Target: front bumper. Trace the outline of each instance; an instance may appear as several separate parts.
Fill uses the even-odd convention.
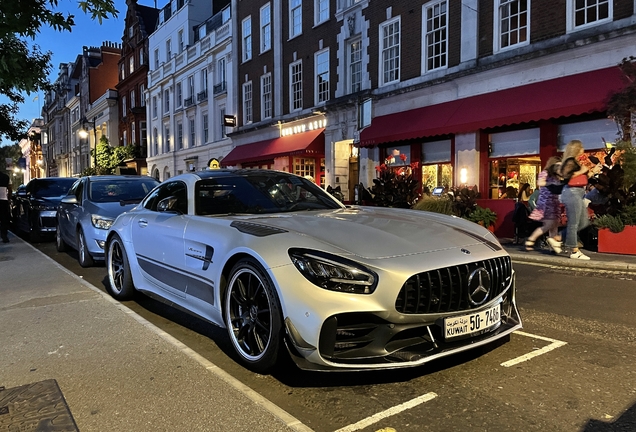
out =
[[[468,273],[483,266],[493,275],[493,296],[478,306],[467,306],[465,286],[459,297],[454,289],[443,291],[427,290],[428,300],[418,303],[412,302],[414,292],[422,294],[413,284],[412,272],[418,258],[398,269],[397,262],[383,262],[390,271],[373,268],[380,273],[381,284],[372,295],[357,295],[327,291],[300,280],[294,269],[287,266],[272,269],[274,281],[293,280],[293,288],[281,290],[287,335],[287,345],[292,357],[300,368],[310,370],[363,370],[398,368],[418,366],[435,359],[487,344],[505,337],[522,326],[515,298],[515,280],[509,257],[502,255],[494,257],[453,267],[451,272],[432,269],[433,273],[443,276],[437,280],[444,287],[466,280],[466,273],[460,274],[455,269],[467,267]],[[445,339],[443,333],[444,318],[457,317],[488,309],[500,304],[501,323],[485,332]],[[506,273],[496,264],[506,262]],[[408,292],[407,301],[403,295],[406,286]],[[428,282],[433,278],[420,277]]]

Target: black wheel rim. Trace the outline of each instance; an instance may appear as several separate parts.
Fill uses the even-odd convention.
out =
[[[227,310],[231,332],[232,341],[246,359],[253,361],[259,360],[267,350],[272,334],[272,316],[270,299],[268,292],[260,278],[252,271],[248,269],[241,269],[231,278],[227,303]]]
[[[122,290],[124,282],[125,270],[124,264],[123,253],[120,244],[116,241],[111,244],[109,256],[109,272],[111,284],[112,288],[118,293]]]

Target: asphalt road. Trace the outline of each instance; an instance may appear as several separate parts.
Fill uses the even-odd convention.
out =
[[[517,300],[524,323],[524,331],[514,333],[508,342],[437,361],[416,369],[367,373],[310,373],[301,371],[291,364],[284,365],[272,375],[262,376],[244,369],[234,361],[229,342],[223,330],[143,296],[126,305],[301,421],[316,432],[375,431],[636,431],[636,281],[636,275],[600,274],[516,263],[517,281]],[[33,245],[53,259],[100,289],[107,283],[105,267],[80,268],[76,252],[58,253],[53,243],[45,242]]]

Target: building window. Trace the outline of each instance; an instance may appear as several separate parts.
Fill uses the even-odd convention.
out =
[[[567,5],[567,27],[568,31],[577,30],[604,23],[612,20],[613,14],[613,0],[568,0]]]
[[[194,76],[192,75],[188,77],[188,86],[189,96],[190,98],[194,98],[194,91],[195,93],[194,84]]]
[[[251,17],[248,17],[243,20],[242,25],[242,48],[243,54],[242,58],[243,62],[251,60],[252,56],[252,42],[251,21]]]
[[[128,37],[129,39],[133,37],[133,27],[131,26],[129,27],[128,28]]]
[[[262,76],[261,79],[261,108],[262,120],[267,119],[272,117],[272,92],[271,77],[271,73]]]
[[[122,108],[122,117],[126,117],[127,113],[127,103],[126,96],[122,96],[121,102]]]
[[[382,85],[398,81],[400,76],[400,22],[398,18],[388,23],[383,24],[380,31],[381,39],[380,43],[381,55],[381,83]]]
[[[226,80],[226,61],[225,57],[223,57],[218,60],[217,65],[217,84],[221,85],[225,84]]]
[[[316,105],[323,103],[329,100],[329,49],[316,54],[315,59],[315,72],[316,80],[315,84],[316,92]]]
[[[445,0],[432,6],[425,7],[426,27],[426,40],[425,44],[426,54],[426,70],[433,70],[446,67],[447,63],[447,4]]]
[[[362,74],[362,44],[360,40],[349,43],[349,53],[348,57],[349,63],[349,90],[351,94],[361,90]]]
[[[141,84],[140,87],[140,106],[144,106],[146,105],[145,98],[145,84]]]
[[[302,0],[290,0],[289,6],[290,10],[289,11],[290,33],[290,39],[296,37],[302,33]]]
[[[261,53],[267,51],[271,48],[271,8],[270,3],[268,3],[262,7],[260,11],[260,24],[261,32],[260,30],[261,42]]]
[[[177,138],[176,136],[177,143],[177,147],[179,150],[183,149],[183,124],[179,122],[177,124]]]
[[[166,62],[168,62],[171,60],[172,56],[171,39],[168,39],[166,42]]]
[[[131,108],[133,108],[137,106],[136,104],[135,91],[136,90],[131,90],[130,95],[130,102]]]
[[[139,64],[141,65],[145,65],[146,63],[146,58],[145,53],[143,48],[139,50]]]
[[[528,4],[530,0],[497,0],[500,6],[496,9],[498,16],[494,21],[500,25],[498,30],[499,38],[495,38],[495,44],[500,44],[495,46],[495,51],[512,46],[524,44],[528,43],[529,9]]]
[[[208,75],[207,68],[205,68],[201,70],[201,91],[207,94],[208,86]]]
[[[294,111],[302,109],[302,100],[303,96],[302,87],[302,63],[303,62],[299,61],[290,65],[290,80],[291,86],[290,99],[290,111]]]
[[[248,82],[243,84],[243,108],[244,124],[250,124],[253,120],[252,114],[253,109],[252,104],[252,83]]]
[[[165,153],[170,152],[170,128],[167,126],[165,126],[164,129],[164,147],[163,152]]]
[[[158,69],[160,64],[159,54],[159,50],[157,49],[154,50],[154,55],[155,69]]]
[[[122,136],[122,142],[123,146],[127,146],[128,142],[127,141],[127,131],[124,130]]]
[[[208,134],[209,130],[208,119],[208,114],[206,113],[202,115],[203,140],[204,144],[208,142]]]
[[[315,25],[317,25],[327,21],[329,18],[329,0],[315,0]]]
[[[125,73],[124,66],[122,63],[119,67],[120,82],[121,80],[122,82],[125,78]]]
[[[294,158],[294,162],[293,173],[300,176],[304,177],[308,176],[315,180],[315,159],[311,158]]]
[[[158,132],[157,128],[153,128],[153,141],[154,151],[154,155],[156,155],[159,153],[158,148],[159,150],[158,143]]]
[[[190,147],[194,147],[195,145],[195,136],[196,138],[195,129],[195,122],[194,118],[190,118],[189,120],[190,134],[190,138],[189,145]]]
[[[153,118],[157,118],[158,112],[158,106],[157,97],[155,96],[153,96],[152,101],[152,112]]]
[[[220,119],[220,138],[222,139],[226,137],[226,127],[224,123],[226,112],[226,110],[224,106],[220,107],[219,111]]]
[[[131,125],[131,134],[130,138],[131,144],[135,144],[137,143],[136,138],[136,126],[135,122],[132,122]]]
[[[164,113],[169,113],[170,111],[170,107],[169,90],[165,90],[164,93]]]
[[[179,53],[183,52],[184,48],[184,35],[183,30],[179,30],[178,35],[178,51]]]
[[[129,59],[129,72],[131,75],[134,71],[134,56],[131,56]]]
[[[182,93],[182,84],[183,83],[180,82],[176,83],[175,98],[175,107],[181,107],[182,105],[183,94]]]
[[[147,143],[147,125],[146,121],[140,121],[140,144],[142,149],[146,149]]]

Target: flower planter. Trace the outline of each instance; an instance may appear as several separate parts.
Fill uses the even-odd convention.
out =
[[[630,255],[636,255],[636,230],[636,226],[625,226],[625,229],[619,233],[614,233],[605,228],[598,230],[598,252],[605,253],[625,254]]]

